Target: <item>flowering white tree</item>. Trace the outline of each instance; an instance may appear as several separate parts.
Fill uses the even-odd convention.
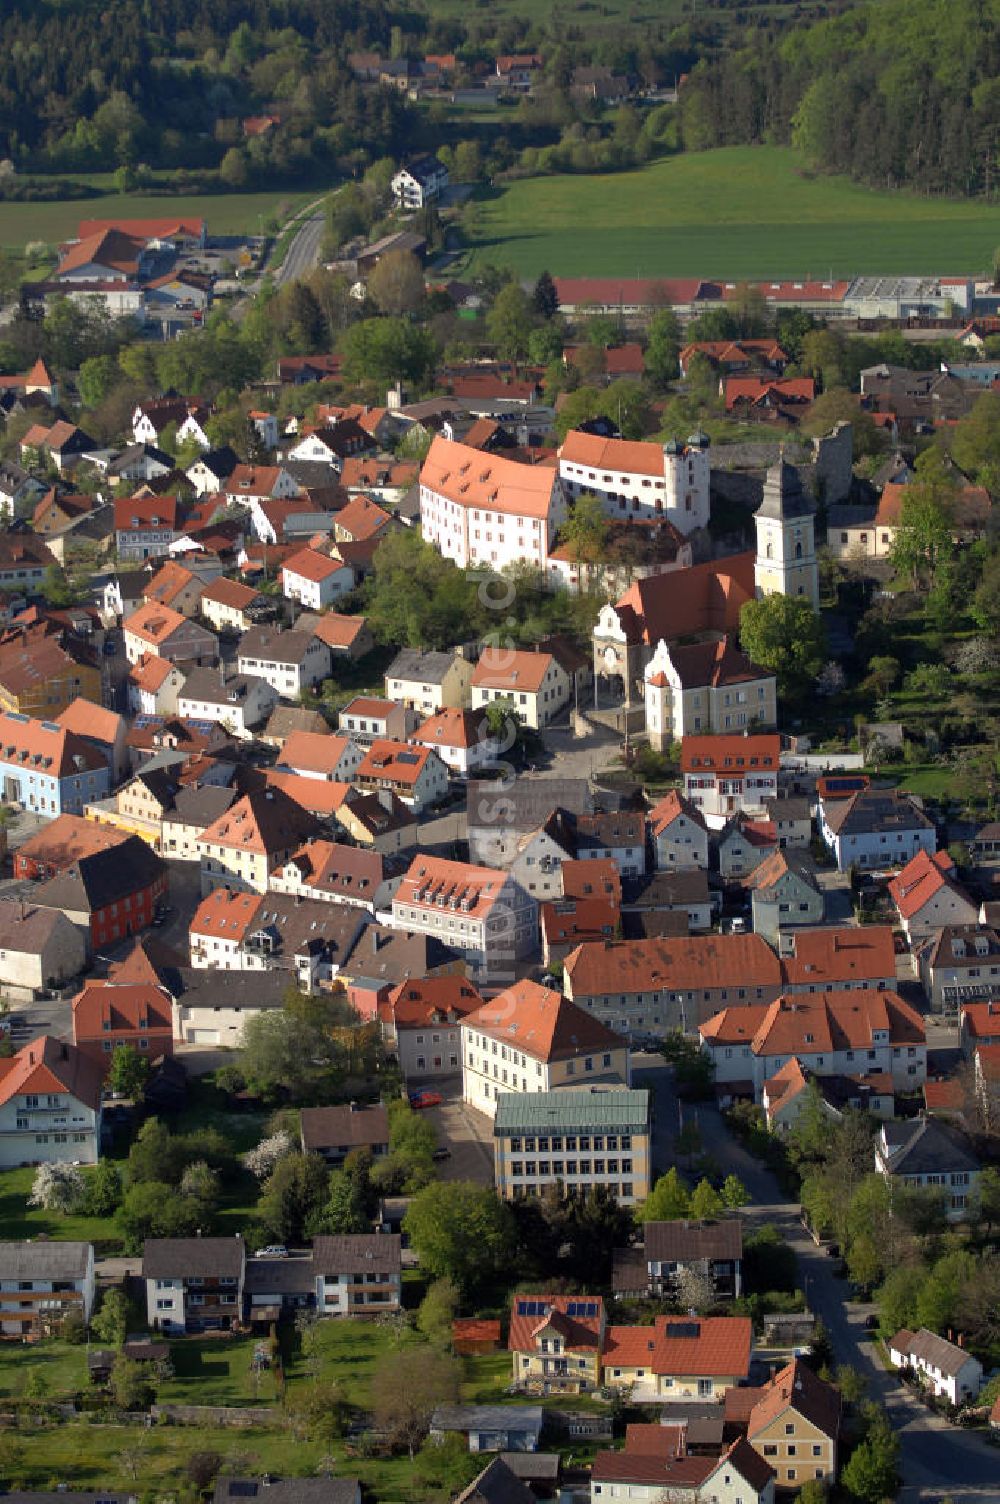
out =
[[[28,1205],[65,1214],[71,1212],[81,1201],[85,1188],[84,1179],[79,1169],[71,1164],[61,1163],[46,1163],[38,1166],[28,1201]]]
[[[245,1166],[258,1179],[263,1180],[269,1177],[278,1163],[296,1148],[291,1134],[283,1129],[264,1140],[243,1156]]]

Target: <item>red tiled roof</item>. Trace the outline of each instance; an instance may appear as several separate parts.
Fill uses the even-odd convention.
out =
[[[830,1438],[836,1440],[839,1432],[841,1409],[839,1390],[818,1377],[810,1368],[798,1359],[794,1359],[763,1387],[750,1413],[748,1423],[748,1439],[763,1431],[788,1410],[793,1410]]]
[[[410,740],[423,745],[465,749],[477,746],[488,739],[485,711],[467,711],[452,707],[448,707],[428,717],[418,728]]]
[[[157,530],[176,530],[178,505],[178,498],[174,495],[158,495],[150,497],[117,497],[114,504],[115,508],[114,518],[116,531]]]
[[[521,651],[498,647],[487,646],[483,651],[477,664],[471,683],[472,687],[498,689],[539,694],[547,671],[554,661],[552,653]]]
[[[123,631],[155,646],[159,646],[168,640],[173,633],[185,623],[184,616],[169,606],[154,601],[145,603],[123,622]]]
[[[894,944],[891,927],[882,925],[794,930],[792,939],[793,951],[781,959],[786,983],[833,987],[839,983],[876,980],[880,978],[893,979],[896,973]]]
[[[147,984],[115,984],[108,981],[92,979],[87,982],[72,1003],[73,1042],[100,1039],[105,1032],[129,1031],[152,1038],[165,1034],[169,1038],[172,1034],[171,1001],[159,986]]]
[[[452,1016],[464,1017],[482,1007],[483,999],[477,989],[462,977],[448,974],[443,976],[411,979],[401,983],[390,991],[385,1002],[379,1005],[379,1016],[385,1022],[391,1022],[397,1031],[401,1028],[421,1028],[447,1019]]]
[[[297,730],[293,730],[286,739],[279,755],[280,765],[297,770],[320,774],[326,779],[335,771],[345,753],[352,744],[348,736]]]
[[[528,979],[523,979],[502,991],[465,1021],[470,1028],[513,1046],[539,1060],[575,1059],[585,1054],[622,1048],[626,1042],[600,1021],[562,995]]]
[[[142,239],[168,239],[181,235],[199,240],[205,233],[205,221],[199,218],[168,217],[144,219],[95,219],[81,220],[78,225],[78,234],[81,238],[111,230],[117,230],[125,234]]]
[[[311,548],[306,548],[300,550],[284,561],[281,567],[283,575],[295,575],[313,583],[321,583],[339,573],[345,566],[341,558],[332,558]]]
[[[738,1376],[745,1377],[749,1369],[753,1323],[746,1317],[697,1317],[657,1316],[654,1326],[617,1326],[608,1328],[603,1367],[643,1367],[658,1375]]]
[[[314,629],[314,635],[331,648],[350,648],[366,626],[366,618],[362,616],[350,616],[329,612],[320,617]]]
[[[204,588],[201,598],[202,602],[212,602],[243,611],[254,601],[259,598],[259,592],[243,583],[223,577],[219,577]]]
[[[567,1351],[598,1351],[603,1325],[603,1300],[598,1296],[578,1297],[546,1294],[528,1295],[522,1293],[513,1296],[507,1349],[512,1352],[535,1352],[537,1335],[548,1326],[555,1325]],[[597,1307],[597,1313],[592,1316],[578,1314],[580,1304],[585,1301]],[[569,1308],[572,1304],[578,1312],[570,1316]]]
[[[415,787],[432,754],[431,749],[385,738],[374,740],[355,773],[356,780],[390,780],[394,783]]]
[[[676,790],[671,790],[650,809],[648,817],[651,830],[654,837],[666,830],[681,814],[703,830],[708,830],[705,821],[700,810]]]
[[[751,934],[672,937],[633,941],[583,943],[564,962],[575,996],[580,998],[655,990],[713,990],[744,987],[748,989],[779,987],[782,979],[780,961],[760,936]]]
[[[954,861],[946,850],[941,850],[932,856],[920,849],[888,884],[888,891],[902,919],[908,919],[914,916],[945,887],[961,899],[966,896],[954,878],[956,870]]]
[[[729,777],[736,773],[770,770],[777,771],[780,757],[780,738],[774,733],[744,736],[714,735],[686,735],[681,740],[681,769],[683,773],[711,770]]]
[[[895,992],[857,989],[807,994],[786,994],[765,1007],[731,1007],[718,1012],[701,1027],[702,1037],[718,1044],[750,1041],[754,1055],[776,1055],[829,1053],[835,1050],[871,1048],[874,1030],[886,1030],[892,1045],[925,1044],[926,1036],[922,1016]]]
[[[239,942],[249,928],[262,901],[260,893],[238,892],[221,887],[215,889],[200,902],[191,919],[189,928],[191,936],[205,936],[226,939]]]
[[[28,1094],[66,1093],[94,1109],[99,1108],[102,1091],[102,1072],[99,1065],[72,1045],[44,1034],[27,1044],[13,1056],[0,1060],[0,1105],[4,1105],[17,1096]]]
[[[594,897],[602,897],[620,907],[621,895],[621,875],[616,861],[612,858],[597,858],[593,859],[567,859],[561,862],[563,898],[584,899]]]
[[[556,478],[555,471],[547,467],[520,464],[516,461],[487,454],[436,435],[420,472],[420,484],[464,508],[480,508],[512,515],[548,518]]]
[[[963,1030],[969,1034],[972,1039],[982,1039],[987,1040],[1000,1039],[1000,1001],[962,1002],[960,1009]]]

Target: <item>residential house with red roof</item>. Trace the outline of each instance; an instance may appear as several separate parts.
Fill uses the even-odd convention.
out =
[[[741,376],[723,376],[720,381],[720,394],[724,397],[727,415],[746,421],[770,422],[790,427],[797,425],[815,400],[816,392],[815,382],[812,377],[786,378],[765,375],[745,375]]]
[[[572,681],[554,653],[518,650],[487,646],[478,660],[471,681],[472,709],[483,709],[497,701],[509,706],[512,714],[524,725],[540,730],[550,723],[569,702],[572,691]]]
[[[123,622],[123,629],[126,658],[133,666],[149,655],[169,660],[181,667],[212,666],[218,661],[218,640],[209,630],[172,608],[148,600]]]
[[[117,497],[114,502],[115,532],[115,544],[119,563],[138,562],[167,555],[178,534],[180,523],[178,499],[175,495]]]
[[[650,442],[610,438],[571,429],[559,449],[558,474],[570,502],[584,494],[598,495],[606,514],[613,520],[666,517],[684,537],[707,525],[709,512],[709,439],[702,433],[693,434],[684,446],[672,440],[663,446]]]
[[[911,943],[933,937],[947,925],[974,927],[978,919],[978,904],[959,884],[955,863],[947,851],[938,851],[932,855],[922,849],[917,851],[897,875],[890,880],[888,890],[897,911],[901,927]]]
[[[636,1031],[665,1034],[673,1030],[691,1031],[723,1007],[739,1013],[750,1005],[766,1005],[778,997],[782,989],[781,962],[760,936],[734,934],[659,938],[633,941],[606,941],[582,944],[565,959],[563,982],[565,995],[615,1030],[626,1034]]]
[[[77,858],[71,865],[62,868],[38,888],[35,899],[39,905],[60,910],[87,934],[95,951],[136,934],[151,925],[158,908],[168,894],[168,868],[148,843],[136,835],[128,835],[124,841]]]
[[[280,752],[276,765],[277,771],[287,771],[304,778],[344,782],[351,782],[364,756],[364,751],[348,736],[303,731],[291,731]]]
[[[269,599],[252,586],[221,576],[202,588],[199,603],[200,613],[217,632],[231,631],[241,634],[273,609]]]
[[[167,658],[148,653],[139,658],[130,671],[128,678],[129,703],[132,713],[148,716],[170,716],[178,714],[179,696],[185,682],[186,671]]]
[[[530,465],[482,452],[436,435],[420,472],[420,525],[423,538],[463,569],[479,564],[499,571],[509,564],[524,563],[544,570],[548,551],[567,512],[563,490],[555,468],[545,465]]]
[[[417,814],[438,803],[447,795],[449,783],[447,767],[434,748],[377,738],[367,747],[353,777],[359,788],[377,794],[389,791]]]
[[[582,1089],[595,1084],[629,1085],[630,1077],[628,1041],[559,993],[526,979],[511,985],[462,1021],[463,1100],[490,1116],[494,1116],[498,1097],[507,1092],[547,1092],[561,1087]]]
[[[147,983],[116,983],[108,980],[90,979],[72,1001],[73,1044],[95,1062],[106,1076],[116,1045],[127,1045],[148,1061],[173,1053],[171,997],[164,987]]]
[[[42,1034],[8,1058],[0,1059],[0,1168],[49,1162],[96,1164],[101,1150],[101,1096],[102,1070],[73,1044]]]
[[[78,697],[70,702],[57,717],[58,724],[68,731],[80,736],[104,756],[116,782],[124,775],[127,764],[126,740],[128,725],[124,717],[85,697]]]
[[[500,739],[489,734],[485,710],[465,710],[452,707],[440,710],[423,721],[409,739],[413,744],[433,749],[451,773],[466,777],[484,767],[494,765],[500,754]]]
[[[314,628],[314,635],[330,649],[334,659],[358,660],[374,648],[374,638],[364,616],[349,616],[327,611],[317,622]]]
[[[296,849],[317,832],[317,820],[280,789],[272,786],[247,793],[206,829],[197,844],[200,855],[202,893],[207,894],[219,886],[262,894],[267,892],[271,873],[283,864]]]
[[[868,989],[880,991],[896,989],[896,963],[892,929],[886,925],[866,925],[794,930],[784,937],[781,957],[785,993],[813,993],[834,990]]]
[[[841,1420],[841,1398],[838,1390],[797,1357],[762,1386],[731,1389],[724,1399],[726,1427],[742,1432],[753,1451],[774,1470],[778,1487],[789,1491],[799,1489],[807,1481],[818,1481],[828,1487],[836,1481]]]
[[[752,928],[776,948],[795,927],[822,924],[825,911],[825,898],[807,856],[779,848],[757,866],[746,882],[751,894]]]
[[[100,826],[81,815],[61,814],[44,825],[15,850],[13,857],[13,874],[16,879],[44,880],[94,852],[115,847],[128,838],[126,834]]]
[[[464,956],[474,982],[489,982],[493,977],[509,975],[510,963],[535,952],[538,942],[537,902],[508,873],[420,853],[414,858],[392,902],[393,924],[400,929],[434,937]]]
[[[602,1382],[607,1388],[628,1390],[634,1403],[664,1404],[688,1398],[721,1402],[726,1390],[745,1382],[749,1372],[752,1343],[752,1323],[748,1317],[684,1317],[660,1315],[652,1326],[609,1326],[601,1358]]]
[[[204,897],[190,923],[190,965],[199,969],[277,974],[307,993],[332,984],[365,927],[368,917],[361,907],[269,892],[262,895],[217,888]]]
[[[407,1089],[416,1083],[459,1074],[462,1067],[461,1022],[483,1005],[482,995],[472,983],[455,974],[406,980],[392,988],[377,1009],[383,1040],[388,1050],[396,1055]]]
[[[773,374],[781,376],[788,361],[788,356],[777,342],[769,338],[708,341],[695,341],[682,348],[678,356],[681,378],[686,380],[689,364],[696,356],[705,359],[715,368],[726,375],[744,375],[756,369],[765,368]]]
[[[668,750],[672,743],[692,734],[745,732],[775,726],[777,717],[775,673],[753,664],[727,635],[717,641],[671,646],[661,639],[644,671],[645,725],[652,746],[659,751]]]
[[[367,745],[378,739],[406,741],[416,718],[411,710],[402,704],[385,698],[370,696],[358,696],[351,700],[338,714],[338,724],[341,731],[357,742]]]
[[[922,1016],[894,991],[834,990],[823,993],[784,995],[768,1005],[728,1006],[699,1026],[700,1043],[713,1062],[717,1086],[751,1085],[755,1100],[760,1101],[764,1084],[792,1058],[819,1076],[888,1076],[899,1092],[917,1092],[922,1086],[927,1074],[926,1032]]]
[[[15,630],[0,639],[0,707],[6,710],[53,719],[82,696],[97,704],[101,697],[101,671],[93,647],[69,632],[50,633],[43,624],[38,628]]]
[[[175,559],[167,559],[143,589],[143,600],[169,606],[185,616],[192,617],[199,614],[201,596],[204,586],[202,579]]]
[[[335,552],[329,555],[311,546],[300,550],[284,561],[281,566],[282,592],[285,599],[297,602],[303,608],[311,610],[323,610],[347,594],[355,587],[355,571]]]
[[[708,1499],[745,1504],[773,1504],[775,1471],[742,1437],[729,1444],[720,1455],[708,1455],[673,1449],[672,1434],[677,1428],[669,1426],[628,1427],[630,1433],[641,1428],[653,1434],[653,1441],[636,1443],[629,1439],[623,1451],[598,1451],[591,1468],[591,1501],[619,1498],[633,1500],[637,1504],[660,1504],[667,1498],[674,1504],[695,1504]]]
[[[895,1089],[891,1076],[878,1072],[850,1076],[820,1075],[801,1065],[797,1057],[793,1057],[764,1082],[760,1101],[769,1131],[777,1135],[787,1134],[795,1127],[807,1105],[812,1102],[814,1087],[819,1111],[832,1124],[842,1121],[845,1110],[868,1112],[873,1118],[889,1119],[895,1115]]]
[[[959,1005],[961,1047],[963,1056],[969,1060],[981,1045],[991,1046],[1000,1043],[1000,1000],[990,998],[979,1001],[962,1000]]]
[[[601,1357],[607,1338],[606,1315],[603,1300],[598,1296],[532,1295],[519,1293],[513,1297],[507,1346],[512,1358],[512,1384],[517,1391],[545,1394],[581,1394],[595,1391],[601,1384]]]
[[[651,808],[647,818],[655,852],[655,864],[658,870],[707,870],[709,858],[708,829],[701,811],[676,790],[671,790]]]
[[[684,781],[684,796],[701,811],[710,827],[718,828],[737,811],[764,813],[765,801],[776,798],[780,753],[780,741],[778,735],[688,735],[682,740],[680,766]]]
[[[0,711],[0,787],[4,800],[49,819],[63,813],[82,814],[85,805],[110,793],[110,770],[102,754],[79,735],[52,721],[34,719],[18,712]]]

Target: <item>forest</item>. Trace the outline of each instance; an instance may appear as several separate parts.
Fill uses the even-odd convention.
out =
[[[1000,8],[999,0],[874,0],[837,17],[776,34],[751,26],[731,46],[698,64],[681,95],[682,136],[688,150],[728,144],[781,143],[797,146],[813,169],[848,174],[859,181],[883,188],[907,187],[930,193],[977,196],[996,192],[997,131],[1000,125]]]

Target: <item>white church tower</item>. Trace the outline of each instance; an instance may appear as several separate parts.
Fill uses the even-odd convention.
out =
[[[786,463],[783,456],[768,470],[764,488],[763,500],[755,515],[756,536],[755,583],[758,597],[776,594],[806,597],[817,611],[819,604],[818,568],[815,550],[813,507],[794,468]]]

